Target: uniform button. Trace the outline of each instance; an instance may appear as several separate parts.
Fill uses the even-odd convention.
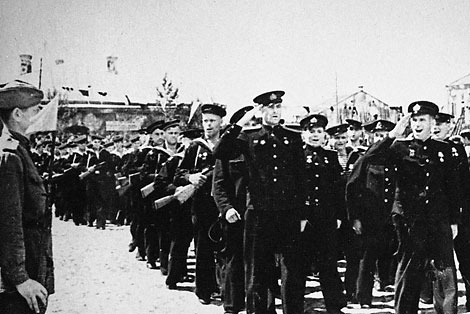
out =
[[[277,170],[279,168],[276,166],[274,166],[274,170]]]
[[[386,176],[385,181],[387,181],[388,183],[389,179],[388,176],[387,178]]]
[[[426,162],[429,163],[429,159],[426,159]]]
[[[424,146],[423,149],[426,150],[427,150],[427,146]]]
[[[387,171],[390,169],[386,168],[383,170]]]
[[[386,187],[385,192],[388,192],[390,190],[387,188]]]
[[[429,202],[429,200],[426,200],[425,203],[428,204]]]
[[[315,162],[314,165],[318,166],[320,164],[317,162]]]
[[[320,201],[318,199],[314,199],[315,203],[318,203]]]
[[[274,178],[273,181],[276,182],[277,182],[277,178]]]
[[[277,157],[277,155],[273,155],[273,158],[276,159]]]
[[[319,190],[319,187],[317,186],[315,186],[315,190]]]
[[[426,185],[425,190],[429,190],[429,186],[427,186]]]
[[[428,177],[431,175],[427,172],[426,175]]]
[[[273,143],[273,147],[276,147],[276,143]]]
[[[388,199],[385,199],[384,202],[387,203],[388,201]]]
[[[319,175],[320,174],[315,174],[315,178],[316,176],[318,179]]]

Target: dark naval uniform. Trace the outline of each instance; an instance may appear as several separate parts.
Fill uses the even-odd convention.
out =
[[[168,266],[168,258],[170,243],[167,232],[163,238],[160,237],[161,228],[167,228],[168,224],[162,227],[162,214],[163,216],[166,210],[157,212],[154,210],[153,203],[155,199],[155,195],[150,195],[143,199],[144,217],[144,239],[148,266],[153,268],[158,258],[160,258],[160,265],[162,273],[166,275]],[[156,174],[160,171],[161,167],[172,154],[168,150],[163,147],[154,147],[149,150],[145,157],[141,167],[141,183],[140,188],[154,182]]]
[[[221,216],[224,222],[223,227],[225,245],[221,253],[224,266],[224,280],[222,288],[222,292],[224,303],[224,309],[226,313],[239,313],[245,306],[245,290],[244,261],[243,257],[244,249],[245,215],[247,207],[247,197],[248,169],[243,155],[240,155],[235,158],[228,160],[216,160],[214,172],[213,187],[213,195]],[[225,220],[226,212],[233,207],[240,215],[241,219],[233,223],[229,223]]]
[[[306,186],[304,178],[305,171],[304,155],[301,138],[299,133],[280,126],[263,126],[257,130],[241,132],[241,126],[233,125],[223,135],[215,151],[215,157],[222,160],[231,160],[241,153],[245,159],[247,164],[249,181],[248,189],[250,204],[253,208],[248,210],[245,216],[248,236],[253,239],[251,247],[246,247],[247,271],[246,277],[247,283],[247,313],[267,313],[267,299],[270,277],[272,273],[269,266],[275,257],[281,268],[281,293],[284,313],[303,313],[303,298],[305,278],[304,263],[301,257],[300,240],[300,220],[305,218],[305,190]]]
[[[188,250],[193,237],[193,229],[191,215],[191,202],[188,201],[181,205],[176,200],[167,205],[167,209],[161,208],[157,210],[165,210],[170,216],[169,228],[170,244],[170,248],[168,262],[168,275],[166,281],[166,285],[171,289],[175,289],[178,282],[187,281],[189,277],[187,275],[187,260]],[[167,160],[158,174],[155,179],[155,184],[159,192],[160,197],[174,194],[177,188],[173,183],[176,171],[184,156],[183,151],[174,155]]]
[[[1,271],[0,282],[0,313],[9,312],[12,302],[23,303],[23,313],[27,313],[29,309],[25,299],[17,293],[15,286],[24,282],[28,279],[36,280],[46,288],[49,294],[54,293],[54,283],[51,230],[51,213],[48,209],[46,191],[42,180],[30,156],[29,140],[14,131],[11,136],[4,134],[0,139],[0,239],[0,267]],[[41,313],[45,312],[46,305],[42,305]]]
[[[212,173],[210,173],[204,185],[199,188],[193,197],[191,210],[193,216],[196,253],[196,288],[195,292],[198,297],[203,300],[209,300],[212,292],[218,292],[218,288],[216,279],[214,251],[215,251],[214,243],[209,239],[208,232],[210,227],[216,220],[219,213],[211,193],[212,181]],[[213,156],[212,150],[205,141],[200,138],[194,140],[187,149],[175,176],[174,183],[177,186],[184,186],[190,184],[189,177],[190,174],[197,173],[214,166],[215,160]]]
[[[454,241],[455,252],[459,263],[459,269],[464,280],[466,288],[466,306],[467,310],[470,310],[470,235],[470,193],[468,193],[470,186],[470,174],[468,160],[464,146],[453,142],[449,140],[445,140],[452,146],[452,155],[455,161],[454,164],[457,170],[459,182],[458,186],[460,194],[459,200],[462,201],[460,205],[462,209],[461,214],[461,222],[458,227],[458,234]]]
[[[344,205],[344,191],[341,181],[341,175],[342,169],[339,163],[336,151],[305,145],[305,163],[307,182],[307,197],[305,202],[308,208],[307,213],[308,224],[303,234],[307,259],[307,267],[314,259],[318,268],[322,290],[327,310],[337,311],[346,306],[346,297],[343,291],[343,286],[337,268],[337,247],[338,243],[336,235],[337,219],[343,219]]]
[[[376,263],[382,287],[393,283],[393,278],[389,272],[392,267],[392,258],[395,248],[392,244],[395,233],[391,219],[391,213],[395,192],[396,168],[387,150],[380,149],[384,146],[389,147],[393,140],[389,139],[386,141],[380,142],[371,147],[357,162],[354,167],[346,187],[347,208],[350,222],[357,219],[361,221],[363,229],[362,235],[363,239],[363,254],[360,264],[356,295],[357,299],[360,304],[370,305],[372,301],[372,293]]]
[[[434,264],[438,271],[445,272],[448,277],[446,291],[447,309],[456,309],[456,300],[457,286],[453,253],[453,243],[450,225],[459,223],[460,208],[458,178],[451,147],[448,143],[438,140],[428,139],[424,142],[416,139],[396,140],[391,147],[391,151],[397,170],[397,188],[392,213],[400,231],[401,253],[396,278],[395,308],[397,313],[417,313],[420,290],[423,282],[426,262],[433,260]]]

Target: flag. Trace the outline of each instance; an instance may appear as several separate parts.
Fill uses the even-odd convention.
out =
[[[192,102],[190,110],[190,112],[188,120],[188,125],[191,120],[198,108],[200,107],[201,103],[199,99],[196,99],[198,100]]]
[[[26,134],[30,134],[38,132],[57,131],[57,122],[58,110],[59,96],[55,96],[47,105],[46,104],[40,112],[31,119],[32,124],[29,127],[26,132]]]

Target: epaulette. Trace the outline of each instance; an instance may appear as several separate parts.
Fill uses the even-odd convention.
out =
[[[328,148],[324,148],[325,151],[328,152],[332,152],[337,153],[337,150]]]
[[[251,132],[260,130],[263,127],[260,125],[256,125],[258,126],[243,127],[242,130],[244,132]]]
[[[13,152],[17,150],[19,143],[20,142],[14,139],[11,136],[7,135],[3,135],[5,136],[0,136],[0,146],[4,152]]]
[[[284,130],[291,132],[295,134],[301,134],[301,132],[302,131],[298,130],[284,126],[284,125],[279,126]]]
[[[441,143],[450,144],[450,143],[442,139],[434,138],[433,137],[434,140]]]
[[[395,138],[395,141],[410,141],[411,139],[407,137],[408,138]]]

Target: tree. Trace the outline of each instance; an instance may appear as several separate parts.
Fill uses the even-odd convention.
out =
[[[156,87],[157,95],[157,99],[156,101],[157,105],[161,106],[164,111],[165,111],[165,115],[167,119],[173,119],[177,103],[177,100],[179,96],[179,88],[174,86],[172,82],[168,77],[166,72],[163,78],[161,85]]]

